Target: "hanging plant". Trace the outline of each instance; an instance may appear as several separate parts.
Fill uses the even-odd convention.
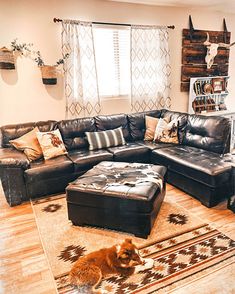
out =
[[[57,68],[60,64],[64,64],[65,59],[67,59],[69,55],[70,54],[66,54],[63,58],[58,60],[55,65],[45,65],[45,64],[42,58],[40,51],[37,51],[36,54],[37,55],[34,59],[34,60],[40,68],[42,77],[43,84],[52,85],[56,84],[57,82]]]
[[[5,48],[7,47],[2,47],[0,50],[0,68],[3,69],[11,69],[9,70],[15,69],[15,55],[14,55],[16,52],[22,54],[22,55],[26,55],[31,52],[31,51],[30,47],[34,44],[18,43],[17,44],[17,39],[16,39],[11,42],[11,49]]]
[[[32,52],[31,47],[34,45],[31,43],[17,43],[17,39],[14,39],[11,43],[11,47],[13,52],[17,52],[25,56],[29,55]]]
[[[13,51],[8,49],[9,48],[3,47],[1,48],[0,49],[0,69],[4,69],[11,70],[15,69],[15,60],[14,56]]]
[[[69,54],[64,55],[63,58],[59,59],[54,65],[46,65],[43,60],[40,51],[36,51],[32,50],[33,44],[31,43],[18,43],[16,38],[11,43],[11,49],[4,47],[0,49],[0,68],[3,69],[15,69],[15,58],[14,53],[18,53],[26,57],[30,57],[31,59],[35,61],[40,68],[41,71],[43,84],[53,85],[57,83],[57,67],[62,64],[64,64],[65,59],[67,59],[69,55]]]

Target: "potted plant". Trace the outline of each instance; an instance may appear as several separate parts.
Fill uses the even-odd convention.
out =
[[[67,54],[62,58],[57,61],[56,64],[52,65],[46,65],[42,59],[40,51],[37,51],[36,54],[36,58],[35,56],[34,60],[40,68],[42,77],[43,84],[49,85],[53,85],[57,83],[57,68],[61,63],[62,65],[67,57],[68,59],[69,54]]]
[[[15,69],[15,54],[16,52],[22,54],[22,55],[26,55],[31,52],[30,47],[34,44],[18,43],[16,38],[15,40],[11,42],[11,49],[5,48],[7,47],[2,47],[0,50],[0,68],[3,69]]]
[[[0,48],[0,69],[5,69],[10,70],[15,69],[15,60],[14,56],[13,51],[5,47],[1,47],[3,48]]]

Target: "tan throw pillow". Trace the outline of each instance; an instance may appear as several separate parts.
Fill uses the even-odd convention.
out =
[[[145,130],[144,140],[149,141],[153,141],[156,127],[158,123],[159,119],[154,117],[148,116],[146,114],[145,118],[146,132]]]
[[[155,131],[154,140],[156,142],[171,143],[175,144],[179,144],[178,135],[178,122],[177,120],[173,120],[169,122],[162,118],[160,118],[157,126]]]
[[[59,130],[57,128],[57,130],[46,132],[37,132],[37,137],[41,147],[43,154],[45,160],[56,157],[62,155],[67,154],[67,152],[63,142],[62,137]]]
[[[37,138],[36,133],[39,132],[38,126],[37,128],[36,126],[33,130],[16,139],[12,140],[9,141],[11,145],[15,147],[17,149],[24,152],[28,159],[31,161],[41,158],[43,154],[39,143]]]

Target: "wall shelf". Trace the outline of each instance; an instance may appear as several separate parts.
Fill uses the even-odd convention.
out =
[[[235,111],[227,110],[226,103],[226,97],[229,93],[227,90],[227,85],[229,77],[227,76],[215,76],[211,77],[206,77],[190,78],[190,86],[189,99],[188,112],[193,115],[194,113],[209,116],[221,116],[229,118],[231,122],[231,152],[235,147]],[[205,93],[206,90],[209,93]]]
[[[190,80],[189,103],[188,108],[188,112],[192,114],[194,113],[199,114],[204,114],[212,111],[217,112],[227,110],[226,103],[226,96],[229,94],[227,90],[227,85],[229,77],[227,76],[213,76],[211,77],[203,77],[191,78]]]

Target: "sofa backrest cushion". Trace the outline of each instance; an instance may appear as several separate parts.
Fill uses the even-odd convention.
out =
[[[161,112],[161,118],[167,118],[168,122],[169,121],[177,120],[178,122],[178,135],[179,143],[181,144],[185,135],[185,130],[187,125],[188,115],[187,113],[177,112],[164,109]]]
[[[229,151],[230,140],[231,124],[228,118],[217,116],[213,116],[189,115],[188,120],[187,126],[185,132],[185,136],[183,140],[183,144],[195,147],[213,152],[221,154]]]
[[[64,120],[63,120],[58,123],[58,127],[61,133],[66,149],[69,150],[77,149],[88,148],[88,142],[86,137],[85,132],[92,132],[96,131],[95,120],[94,118],[76,118],[78,119]]]
[[[160,118],[161,114],[161,110],[154,110],[152,111],[140,112],[138,113],[128,114],[128,118],[130,131],[131,136],[133,140],[143,140],[146,128],[145,123],[145,115],[153,117]]]
[[[57,122],[52,120],[47,121],[31,122],[27,123],[17,124],[6,125],[1,127],[1,146],[5,148],[6,147],[11,147],[11,145],[8,141],[18,138],[31,131],[36,127],[38,127],[39,131],[44,132],[46,132],[54,130],[57,128]]]
[[[130,141],[130,135],[128,125],[127,115],[125,114],[115,114],[113,115],[104,115],[96,116],[95,119],[96,126],[98,131],[102,131],[114,129],[121,127],[122,127],[123,135],[126,141]]]

